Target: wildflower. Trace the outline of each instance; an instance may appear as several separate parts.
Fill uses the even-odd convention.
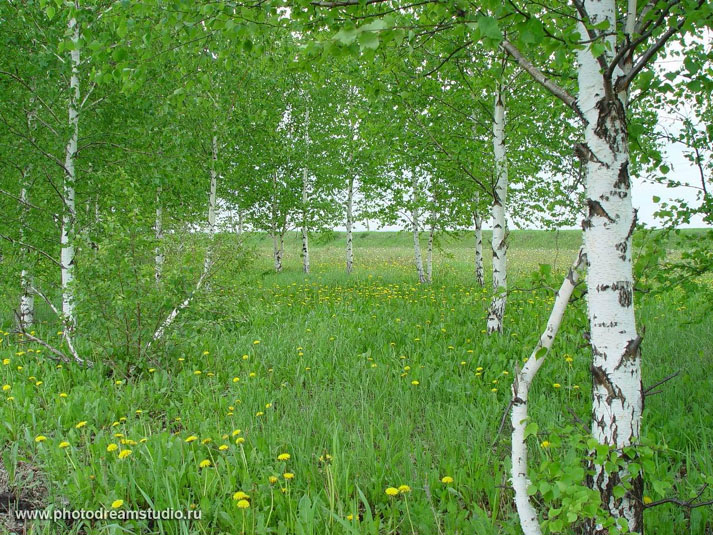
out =
[[[282,453],[278,455],[277,459],[280,461],[286,461],[290,459],[291,457],[292,456],[288,453]]]
[[[194,375],[198,375],[202,374],[201,370],[196,370],[192,373],[194,373]]]
[[[237,429],[233,431],[232,434],[233,437],[236,436],[241,433],[241,430],[239,429]]]
[[[249,355],[248,354],[244,354],[243,356],[242,354],[242,358],[243,360],[247,360],[249,359]]]
[[[112,452],[117,450],[118,448],[118,446],[116,444],[112,443],[108,445],[106,449],[107,452]]]
[[[58,447],[61,449],[62,449],[66,448],[70,446],[70,443],[66,441],[61,441]]]
[[[194,435],[191,435],[185,439],[185,442],[188,443],[192,442],[198,439],[198,437]]]
[[[206,468],[211,466],[211,461],[207,459],[203,459],[199,464],[199,468]]]
[[[123,449],[125,450],[121,450],[118,455],[119,459],[124,459],[132,454],[132,451],[128,449]]]
[[[262,416],[263,414],[264,416],[264,412],[260,411],[258,411],[255,416],[258,417]]]
[[[204,350],[202,354],[205,356],[205,355],[209,355],[209,351],[206,350],[205,352]]]
[[[231,380],[235,383],[239,382],[240,380],[240,378],[236,376],[237,377],[235,377]]]
[[[249,499],[250,497],[249,495],[242,491],[236,491],[238,492],[234,493],[233,498],[235,500]]]
[[[256,340],[252,343],[255,345],[256,345],[260,344],[260,340]]]
[[[247,500],[243,499],[237,502],[237,507],[242,509],[246,509],[250,507],[250,503]]]
[[[551,443],[547,440],[546,440],[541,443],[541,447],[546,448],[550,447],[551,445]]]
[[[346,518],[348,521],[352,521],[354,517],[353,516],[352,514],[348,514]]]
[[[229,447],[229,446],[225,444],[221,444],[218,449],[221,451],[224,451],[228,449]]]
[[[562,386],[558,383],[553,383],[553,388],[559,388]]]
[[[118,500],[113,501],[111,505],[112,508],[115,509],[120,508],[124,503],[125,502],[121,499],[116,499]]]
[[[149,368],[148,371],[149,373],[153,373],[155,372],[155,368]]]
[[[12,387],[8,384],[4,384],[6,385],[3,385],[2,390],[5,391],[9,391],[11,388]]]
[[[398,487],[398,491],[401,493],[407,493],[411,492],[411,490],[410,486],[403,484]]]
[[[647,505],[653,502],[652,498],[648,496],[644,496],[643,499],[643,503]]]
[[[213,441],[212,440],[211,438],[206,438],[204,439],[200,442],[204,445],[209,443]]]
[[[236,444],[239,445],[244,443],[245,441],[246,440],[242,437],[238,437],[235,441]]]
[[[10,364],[10,360],[9,358],[5,358],[4,360],[3,358],[3,362],[2,360],[3,365],[8,365]]]
[[[418,386],[420,384],[418,380],[414,380],[410,383],[414,386]]]
[[[290,480],[294,478],[295,477],[293,473],[289,472],[287,472],[283,474],[283,476],[286,480]]]
[[[274,484],[277,483],[278,479],[276,476],[269,476],[268,480],[270,484]]]
[[[399,490],[397,488],[393,487],[388,487],[385,491],[385,493],[389,496],[395,496],[399,494]]]
[[[36,443],[40,443],[43,442],[47,440],[47,437],[43,435],[39,435],[35,437],[35,441]]]
[[[75,426],[76,429],[79,429],[83,427],[87,424],[87,421],[79,421]]]

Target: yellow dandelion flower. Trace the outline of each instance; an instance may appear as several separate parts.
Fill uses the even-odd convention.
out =
[[[545,448],[549,448],[551,445],[552,444],[548,441],[546,440],[540,443],[541,447]]]
[[[241,430],[240,429],[236,429],[232,431],[231,435],[234,437],[240,434],[241,432]]]
[[[201,370],[196,370],[192,373],[194,373],[194,375],[198,375],[202,374]]]
[[[3,385],[2,390],[5,391],[9,391],[11,388],[12,387],[8,384],[4,384],[6,385]]]
[[[202,354],[205,356],[205,355],[209,355],[210,353],[210,352],[206,350],[205,352],[204,350]]]
[[[154,368],[149,368],[148,371],[149,373],[153,373],[157,370]]]
[[[278,478],[275,476],[269,476],[268,480],[270,484],[274,484],[278,482]]]
[[[87,421],[79,421],[75,426],[76,429],[79,429],[87,425]]]
[[[198,437],[194,435],[191,435],[185,439],[185,442],[188,443],[192,442],[198,439]]]
[[[210,467],[212,463],[211,462],[209,459],[204,459],[199,463],[199,467],[201,468],[205,468]]]
[[[288,453],[282,453],[278,455],[277,459],[280,461],[286,461],[290,459],[291,457],[292,456]]]
[[[553,383],[553,388],[559,388],[562,386],[558,383]]]
[[[209,443],[212,442],[212,438],[206,438],[204,439],[200,442],[204,445]]]
[[[244,443],[245,441],[246,440],[242,437],[238,437],[235,441],[236,444],[239,445]]]
[[[250,507],[250,503],[247,500],[243,499],[237,502],[237,507],[242,509],[246,509]]]
[[[354,517],[352,514],[350,514],[346,516],[346,518],[348,521],[352,521]]]
[[[125,502],[121,499],[116,499],[118,500],[113,501],[111,505],[112,508],[115,509],[120,508],[124,503]]]
[[[287,472],[283,474],[284,479],[289,480],[293,479],[295,477],[293,473],[289,472]]]
[[[123,449],[125,450],[121,450],[118,455],[119,459],[124,459],[132,454],[132,451],[128,449]]]
[[[107,452],[112,452],[117,450],[118,448],[118,446],[116,444],[112,443],[113,444],[109,444],[106,449]]]
[[[454,479],[450,476],[444,476],[441,480],[442,483],[445,484],[450,484],[454,482]]]
[[[256,340],[252,343],[255,345],[256,345],[260,344],[260,340]]]
[[[66,448],[70,446],[70,443],[66,441],[61,441],[58,447],[61,449],[62,449]]]
[[[225,444],[221,444],[218,449],[221,451],[224,451],[228,449],[229,447],[229,446]]]
[[[414,380],[410,383],[414,386],[417,386],[421,383],[417,380]]]
[[[234,493],[233,498],[234,500],[249,499],[250,497],[248,494],[242,491],[236,491],[238,492]]]
[[[407,493],[411,492],[411,490],[410,486],[403,484],[398,487],[398,491],[401,493]]]
[[[399,494],[399,490],[397,488],[393,487],[388,487],[387,489],[386,487],[385,493],[389,496],[395,496]]]
[[[39,435],[35,437],[35,441],[36,443],[40,443],[43,442],[47,440],[47,437],[43,435]]]

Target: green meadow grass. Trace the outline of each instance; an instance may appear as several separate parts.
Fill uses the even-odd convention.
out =
[[[253,255],[248,269],[218,269],[206,292],[179,319],[155,359],[133,363],[124,374],[100,364],[89,370],[48,361],[47,351],[7,333],[0,344],[2,393],[0,407],[3,463],[13,489],[21,495],[28,465],[36,468],[47,491],[43,505],[76,509],[197,509],[203,513],[199,521],[74,522],[60,527],[37,521],[31,533],[328,534],[519,534],[509,483],[509,424],[498,430],[508,403],[513,370],[529,353],[543,330],[553,295],[533,273],[543,264],[554,264],[558,275],[572,262],[581,237],[579,231],[554,232],[512,232],[509,261],[511,288],[503,336],[486,336],[484,329],[489,292],[474,285],[471,234],[439,238],[434,260],[434,283],[417,285],[408,233],[355,233],[355,273],[344,274],[344,235],[326,234],[312,239],[312,274],[302,274],[297,234],[287,236],[284,273],[272,274],[271,241],[265,236],[248,236],[242,243]],[[675,293],[640,296],[637,303],[639,323],[646,328],[643,349],[645,386],[677,371],[681,373],[646,400],[643,437],[656,449],[645,493],[653,501],[669,495],[687,499],[713,477],[713,397],[710,391],[712,322],[691,320],[697,297]],[[544,460],[567,461],[568,429],[578,428],[571,414],[586,422],[590,411],[589,349],[583,336],[587,321],[582,298],[571,305],[559,336],[529,396],[532,417],[539,425],[539,434],[530,438],[533,480],[549,477],[538,469]],[[703,534],[713,530],[711,508],[684,509],[664,504],[645,513],[652,533]],[[41,324],[36,331],[59,345],[56,326]],[[233,495],[239,490],[250,496],[242,502]],[[385,491],[403,486],[395,497]],[[8,313],[4,331],[12,331]]]

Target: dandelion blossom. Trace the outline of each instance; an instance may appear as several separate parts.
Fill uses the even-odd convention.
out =
[[[445,484],[450,484],[454,482],[454,479],[450,476],[444,476],[441,480],[442,483]]]
[[[247,500],[243,499],[237,502],[237,507],[242,509],[246,509],[250,507],[250,503]]]
[[[61,449],[62,449],[66,448],[70,446],[70,443],[66,441],[61,441],[58,447]]]
[[[118,449],[118,448],[117,444],[111,443],[113,444],[109,444],[106,449],[108,453],[109,452],[112,452]]]
[[[286,480],[290,480],[294,478],[295,477],[293,473],[289,472],[287,472],[283,474],[283,476]]]
[[[118,500],[113,501],[111,505],[112,508],[115,509],[119,508],[124,504],[124,500],[120,499],[116,499]]]
[[[43,435],[37,435],[39,436],[35,437],[35,441],[36,443],[40,443],[46,441],[47,439],[47,437]]]
[[[237,501],[239,500],[248,499],[251,497],[246,493],[242,491],[238,491],[233,495],[233,499]]]
[[[385,493],[389,496],[395,496],[399,494],[399,490],[397,488],[393,487],[388,487],[385,491]]]
[[[122,450],[121,450],[118,455],[119,459],[124,459],[132,454],[132,450],[126,449]]]
[[[398,487],[398,491],[401,493],[407,493],[411,492],[411,490],[410,486],[403,484]]]
[[[280,461],[286,461],[290,459],[291,457],[292,456],[288,453],[282,453],[276,458]]]
[[[204,459],[199,463],[199,467],[202,468],[206,468],[211,466],[211,461],[208,459]]]

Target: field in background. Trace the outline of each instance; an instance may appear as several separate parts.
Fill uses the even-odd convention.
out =
[[[499,432],[514,367],[528,356],[545,323],[558,277],[538,272],[539,265],[556,263],[556,272],[569,266],[580,243],[578,231],[553,232],[513,231],[510,249],[510,297],[503,336],[487,337],[483,330],[490,291],[474,285],[471,234],[441,238],[434,254],[434,284],[418,285],[412,259],[412,236],[406,233],[354,233],[355,271],[351,278],[344,273],[344,235],[330,234],[312,237],[312,275],[302,274],[297,234],[286,237],[285,273],[272,274],[271,241],[267,236],[247,235],[243,245],[254,254],[247,270],[219,264],[208,289],[174,327],[166,344],[150,362],[134,362],[120,373],[102,365],[88,371],[47,361],[46,351],[8,334],[0,344],[2,395],[0,410],[5,489],[21,495],[38,483],[43,490],[32,495],[38,504],[94,509],[122,502],[119,508],[201,508],[201,522],[162,522],[103,526],[78,523],[64,525],[62,533],[168,533],[172,534],[297,533],[333,534],[440,533],[519,534],[509,483],[509,425]],[[654,500],[673,495],[686,499],[706,482],[713,482],[713,397],[710,391],[712,322],[691,320],[698,305],[696,298],[673,292],[662,296],[637,295],[638,319],[646,331],[643,345],[644,381],[648,385],[679,370],[679,375],[646,401],[644,437],[654,453],[647,472],[646,496]],[[587,325],[582,298],[569,309],[562,331],[531,393],[531,416],[540,428],[530,440],[533,481],[556,485],[564,477],[544,461],[557,461],[564,474],[577,474],[576,435],[582,433],[574,417],[588,421],[590,350],[583,335]],[[687,512],[670,504],[647,511],[647,521],[656,533],[711,533],[713,517],[708,507]],[[57,342],[56,326],[39,325],[39,333]],[[51,526],[37,523],[36,533],[56,533]],[[247,507],[238,507],[237,491],[247,494]],[[534,499],[549,504],[542,486]],[[220,241],[233,244],[235,236],[221,235]],[[486,274],[489,256],[485,232]],[[395,497],[386,493],[403,486]]]

